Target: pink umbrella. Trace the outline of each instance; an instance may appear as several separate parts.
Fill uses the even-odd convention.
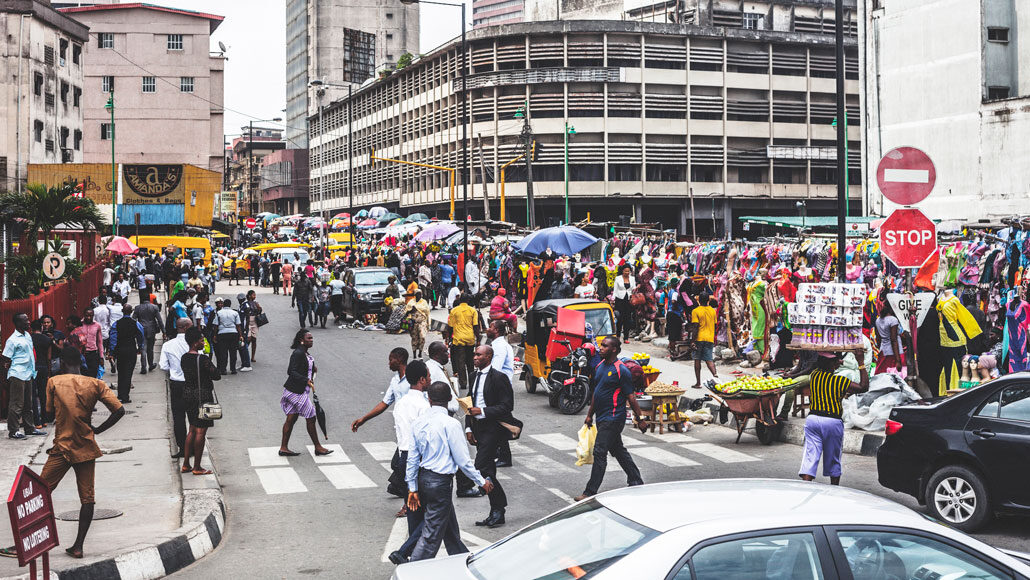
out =
[[[119,254],[131,254],[136,252],[140,249],[125,237],[115,236],[111,240],[106,247],[106,251],[113,252]]]
[[[432,241],[444,238],[460,230],[455,224],[446,222],[442,223],[437,223],[429,226],[416,236],[416,240],[424,242]]]

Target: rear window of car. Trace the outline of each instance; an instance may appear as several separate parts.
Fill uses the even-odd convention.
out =
[[[389,278],[393,273],[389,271],[367,271],[363,272],[355,272],[355,285],[389,285]]]

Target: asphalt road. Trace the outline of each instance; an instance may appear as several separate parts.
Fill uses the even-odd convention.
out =
[[[402,502],[385,492],[389,458],[395,448],[392,417],[388,411],[352,434],[348,425],[379,402],[390,378],[386,355],[395,346],[409,347],[408,337],[348,329],[315,329],[313,354],[319,369],[316,388],[328,418],[329,436],[326,445],[339,445],[335,454],[318,463],[305,447],[312,444],[300,423],[294,431],[290,448],[303,454],[289,459],[277,457],[283,415],[279,403],[293,336],[300,326],[287,298],[259,289],[258,298],[272,322],[261,329],[255,371],[226,377],[216,385],[226,416],[209,431],[211,451],[228,510],[227,530],[217,551],[175,575],[181,578],[230,578],[242,573],[253,578],[300,577],[353,578],[388,578],[394,568],[384,557],[406,538],[405,520],[394,517]],[[491,530],[473,526],[489,512],[486,498],[456,500],[458,519],[470,550],[497,540],[570,503],[587,482],[590,466],[574,466],[575,437],[582,419],[562,415],[548,407],[545,395],[527,393],[517,379],[515,415],[526,422],[523,439],[512,445],[515,466],[499,470],[509,501],[505,526]],[[687,434],[645,435],[627,430],[627,442],[646,482],[733,477],[796,478],[801,448],[790,444],[760,445],[754,436],[747,434],[735,445],[735,431],[715,425],[696,426]],[[845,455],[843,484],[880,495],[917,509],[914,500],[878,486],[874,458]],[[1000,548],[1025,549],[1027,519],[999,520],[977,537]],[[625,476],[613,460],[601,491],[625,485]],[[237,289],[221,286],[220,293],[235,296]]]

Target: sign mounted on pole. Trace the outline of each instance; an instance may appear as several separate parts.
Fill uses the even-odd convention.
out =
[[[882,253],[899,268],[919,268],[930,258],[937,249],[937,239],[936,224],[917,209],[906,208],[894,210],[884,221],[879,228],[880,245]]]
[[[43,266],[43,272],[46,277],[51,280],[55,280],[61,278],[64,274],[66,266],[64,257],[59,252],[50,252],[44,257]]]
[[[10,491],[7,503],[19,566],[31,563],[31,577],[36,578],[35,559],[42,556],[43,560],[43,578],[49,578],[49,566],[48,551],[59,545],[56,522],[50,490],[44,480],[27,466],[21,465]]]
[[[878,164],[876,173],[877,185],[884,196],[895,204],[906,206],[918,203],[928,197],[934,187],[936,179],[936,168],[929,156],[921,150],[911,147],[900,147],[887,152]]]
[[[253,218],[248,218],[245,222],[245,224],[248,229],[252,229],[256,228],[257,224],[257,221]]]
[[[901,320],[906,320],[914,314],[916,317],[916,323],[917,327],[922,325],[936,296],[934,292],[922,292],[911,295],[902,293],[887,293],[887,299],[897,317]]]

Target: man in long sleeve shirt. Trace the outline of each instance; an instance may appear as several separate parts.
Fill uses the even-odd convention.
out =
[[[131,317],[132,309],[131,305],[125,304],[122,311],[123,316],[113,325],[110,336],[111,352],[116,354],[116,364],[118,368],[118,398],[124,404],[130,403],[130,394],[132,374],[135,367],[137,354],[142,354],[145,343],[142,325]]]
[[[145,340],[145,359],[141,364],[141,374],[145,374],[149,371],[157,368],[157,363],[154,357],[154,348],[157,334],[162,333],[164,327],[159,307],[150,300],[136,307],[133,313],[133,318],[137,320],[143,327]]]
[[[422,535],[417,542],[411,560],[415,561],[434,558],[442,541],[460,551],[448,553],[460,553],[467,550],[460,538],[460,532],[451,499],[454,473],[459,469],[488,493],[494,488],[492,482],[484,478],[475,468],[467,448],[461,425],[447,414],[447,404],[451,398],[451,389],[448,385],[439,382],[431,384],[428,391],[431,408],[416,419],[412,426],[413,442],[407,458],[406,479],[409,488],[408,505],[409,510],[417,510],[421,507],[425,509]]]
[[[178,448],[177,453],[171,456],[175,458],[181,458],[185,447],[186,431],[186,406],[184,398],[185,378],[181,368],[181,361],[182,355],[188,352],[190,347],[185,338],[185,331],[193,325],[188,318],[181,318],[176,321],[177,336],[173,339],[166,342],[162,345],[159,367],[168,372],[170,391],[170,404],[173,417],[173,432]]]

